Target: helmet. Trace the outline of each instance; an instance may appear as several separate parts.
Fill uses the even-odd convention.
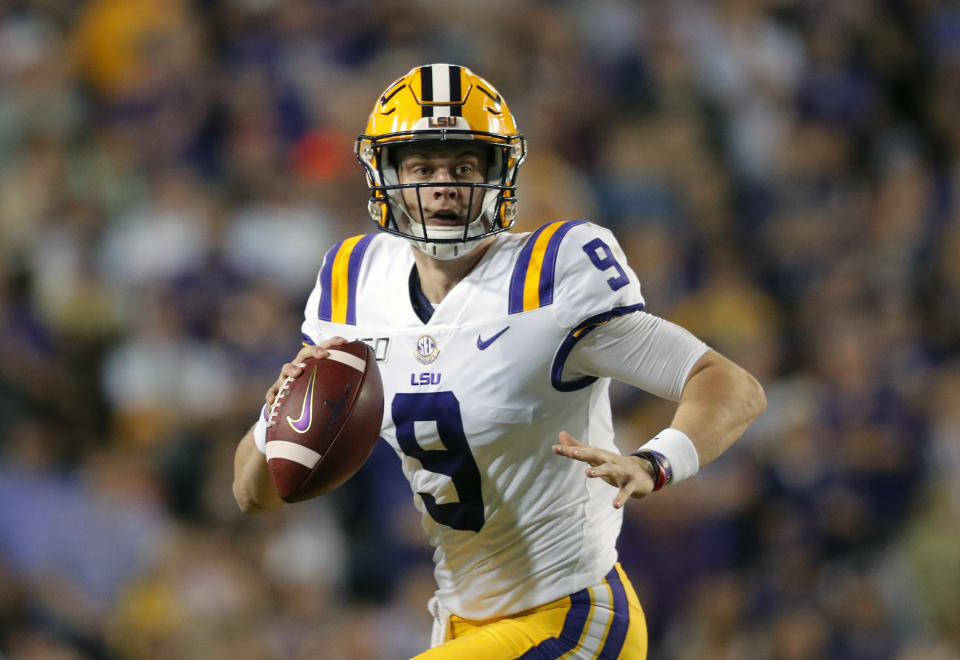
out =
[[[525,139],[518,132],[514,119],[504,100],[490,83],[464,67],[447,64],[433,64],[415,68],[389,85],[377,101],[368,119],[365,131],[356,141],[355,150],[358,159],[365,169],[371,196],[367,206],[370,216],[382,230],[404,237],[426,253],[441,260],[462,256],[477,246],[480,239],[510,229],[516,220],[516,171],[526,155]],[[400,146],[422,142],[435,143],[467,142],[489,146],[490,154],[485,183],[457,183],[456,188],[469,188],[469,196],[483,195],[479,215],[462,227],[428,227],[421,212],[411,215],[401,197],[403,188],[425,188],[451,185],[447,183],[400,184],[396,164],[389,151]],[[405,219],[406,229],[397,223],[398,219]]]

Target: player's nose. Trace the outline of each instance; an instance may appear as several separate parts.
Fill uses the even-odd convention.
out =
[[[459,195],[459,189],[451,185],[439,185],[432,188],[432,192],[434,200],[449,199],[457,199]],[[455,181],[451,171],[445,168],[438,168],[436,174],[434,183],[443,184],[453,184]]]

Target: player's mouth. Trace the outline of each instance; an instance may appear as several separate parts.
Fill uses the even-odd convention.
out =
[[[462,226],[465,222],[465,216],[452,210],[443,210],[430,213],[427,217],[427,224],[437,226]]]

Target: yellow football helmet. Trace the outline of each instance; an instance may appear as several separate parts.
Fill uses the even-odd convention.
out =
[[[516,220],[516,173],[526,154],[525,138],[518,132],[513,116],[504,100],[491,84],[465,67],[448,64],[433,64],[415,68],[389,85],[379,98],[368,119],[365,131],[356,141],[355,152],[366,173],[371,195],[368,205],[369,214],[382,230],[404,237],[429,255],[442,259],[456,258],[470,251],[480,239],[509,229]],[[415,142],[447,143],[453,140],[487,144],[491,152],[485,183],[458,183],[457,187],[470,188],[471,203],[474,195],[483,195],[479,216],[462,227],[428,227],[423,217],[413,218],[401,199],[401,189],[443,186],[449,184],[427,183],[401,184],[390,149]],[[401,216],[406,218],[407,232],[396,222]]]

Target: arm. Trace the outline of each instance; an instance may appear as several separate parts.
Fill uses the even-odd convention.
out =
[[[713,460],[729,447],[764,410],[766,403],[762,387],[749,373],[715,351],[709,349],[692,335],[678,326],[647,314],[638,313],[616,320],[589,336],[572,356],[567,366],[579,373],[601,376],[610,376],[679,403],[670,425],[688,436],[693,448],[689,451],[691,472]],[[628,497],[643,497],[654,489],[653,465],[644,459],[616,454],[580,444],[567,433],[562,432],[555,453],[588,463],[587,477],[599,477],[620,488],[614,507],[622,506]]]
[[[283,503],[272,481],[265,456],[255,446],[252,426],[239,443],[235,453],[234,467],[233,495],[241,511],[247,514],[274,509]]]
[[[232,488],[234,497],[241,511],[248,514],[273,509],[283,504],[270,475],[265,454],[258,448],[254,438],[255,426],[248,430],[236,449],[234,460],[234,478]],[[265,398],[268,407],[272,404],[287,377],[297,378],[303,373],[302,363],[307,357],[326,358],[330,354],[324,349],[345,343],[347,340],[341,337],[332,337],[315,346],[303,346],[292,362],[283,365],[280,375],[267,392]]]
[[[711,462],[736,441],[753,421],[757,419],[766,407],[765,395],[761,386],[752,375],[716,351],[710,350],[697,361],[687,378],[679,404],[670,426],[687,433],[696,448],[701,466]]]

